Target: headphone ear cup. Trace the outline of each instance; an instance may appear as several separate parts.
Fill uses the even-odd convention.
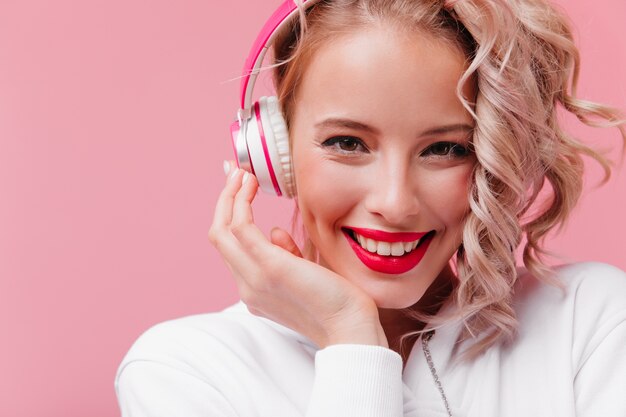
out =
[[[295,188],[292,173],[288,131],[277,98],[273,97],[262,97],[251,106],[252,115],[247,119],[242,121],[240,126],[238,120],[231,125],[231,133],[238,166],[251,171],[255,175],[262,190],[269,194],[291,198],[295,195]]]
[[[267,146],[270,152],[273,170],[282,193],[285,197],[292,198],[295,194],[295,184],[292,171],[288,129],[277,97],[271,96],[269,97],[261,97],[259,101],[261,118],[266,135]]]
[[[273,144],[269,144],[271,139],[267,138],[268,148],[271,146],[276,148],[277,161],[272,161],[278,182],[281,190],[285,196],[291,198],[295,196],[296,192],[291,163],[291,150],[289,146],[289,133],[287,129],[287,125],[278,101],[278,97],[274,96],[261,98],[261,116],[263,119],[263,126],[269,126],[273,139]],[[265,123],[267,119],[268,124]]]

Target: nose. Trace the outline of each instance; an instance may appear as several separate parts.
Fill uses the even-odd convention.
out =
[[[385,164],[377,169],[372,179],[364,204],[367,211],[375,216],[380,217],[382,221],[390,226],[404,226],[408,223],[414,221],[416,216],[420,210],[420,201],[419,201],[415,178],[411,176],[410,165],[396,162]]]

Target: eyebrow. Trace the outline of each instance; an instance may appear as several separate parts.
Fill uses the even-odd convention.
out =
[[[345,128],[363,131],[370,133],[380,133],[377,129],[368,125],[354,120],[342,118],[328,118],[316,124],[315,127],[322,128],[332,128],[334,127]]]
[[[345,128],[362,131],[374,134],[380,134],[379,130],[371,126],[354,120],[342,118],[328,118],[316,124],[315,127],[322,128]],[[434,127],[421,132],[418,136],[419,137],[434,135],[439,135],[447,133],[459,132],[468,133],[474,130],[473,126],[463,123],[454,124]]]

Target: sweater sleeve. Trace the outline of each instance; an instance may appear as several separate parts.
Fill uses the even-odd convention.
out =
[[[385,347],[370,345],[339,344],[329,346],[317,352],[315,358],[315,380],[306,417],[399,417],[403,415],[403,399],[402,360],[399,354]]]
[[[396,352],[380,346],[342,344],[330,346],[317,352],[315,358],[315,378],[306,417],[402,417],[403,410],[402,359]],[[114,385],[122,417],[168,417],[175,416],[198,417],[241,417],[221,392],[210,383],[180,369],[158,361],[148,360],[135,360],[127,363],[120,371]]]
[[[119,373],[115,383],[115,389],[122,417],[170,417],[174,416],[197,417],[238,417],[232,406],[220,392],[211,385],[200,379],[181,370],[156,361],[148,360],[138,360],[127,363]]]
[[[352,344],[336,344],[320,349],[275,325],[271,326],[253,316],[233,311],[185,317],[157,324],[144,332],[133,344],[118,367],[114,385],[122,417],[249,417],[253,416],[290,417],[402,417],[406,396],[402,376],[402,360],[400,354],[383,346]]]

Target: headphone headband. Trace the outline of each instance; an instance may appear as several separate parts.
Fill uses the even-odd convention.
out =
[[[245,111],[250,111],[252,106],[252,96],[253,88],[265,55],[276,35],[283,27],[291,21],[291,17],[298,13],[298,8],[295,0],[285,0],[267,21],[257,37],[244,64],[243,77],[241,81],[241,96],[240,107]],[[321,0],[301,0],[305,10]]]
[[[296,192],[291,163],[291,156],[289,142],[289,133],[276,96],[261,97],[258,102],[252,103],[253,89],[266,53],[275,39],[276,35],[302,10],[306,10],[321,0],[285,0],[266,22],[256,39],[245,62],[241,82],[240,108],[237,114],[237,120],[232,123],[230,133],[238,167],[250,172],[255,175],[262,190],[277,196],[294,197]]]

